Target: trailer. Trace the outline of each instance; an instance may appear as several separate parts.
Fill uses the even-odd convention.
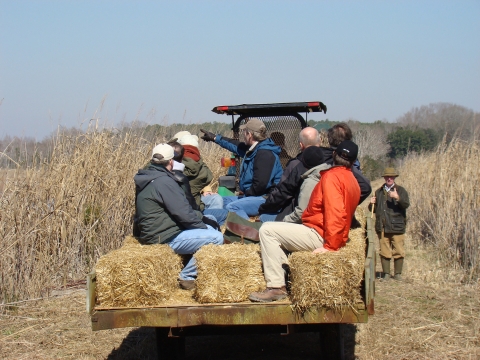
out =
[[[92,331],[121,328],[150,327],[155,329],[159,359],[182,359],[185,355],[185,340],[186,336],[247,334],[258,333],[277,333],[286,335],[301,332],[320,332],[321,359],[342,359],[344,354],[342,329],[344,324],[367,323],[369,315],[374,315],[375,275],[375,241],[376,237],[372,217],[366,216],[366,230],[367,242],[364,267],[364,275],[361,287],[362,301],[352,306],[346,304],[335,310],[321,307],[312,308],[303,313],[297,313],[288,299],[276,302],[264,303],[244,302],[240,303],[182,304],[163,306],[116,308],[107,308],[97,304],[96,283],[95,271],[87,276],[87,311],[91,317]],[[212,109],[214,113],[231,115],[234,138],[239,139],[239,127],[253,117],[260,118],[266,125],[269,137],[280,144],[288,156],[294,157],[298,152],[298,134],[308,123],[299,113],[326,112],[326,106],[321,102],[316,102],[219,106]],[[231,189],[224,188],[223,191],[228,195]],[[237,120],[233,116],[239,116]]]

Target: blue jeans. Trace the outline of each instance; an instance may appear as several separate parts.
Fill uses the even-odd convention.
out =
[[[184,230],[168,244],[173,249],[175,253],[183,255],[189,254],[193,254],[203,246],[208,244],[223,245],[223,234],[220,232],[207,225],[207,229],[202,229]],[[197,275],[196,263],[193,255],[191,259],[180,273],[179,278],[182,280],[194,280]]]
[[[214,219],[219,225],[223,225],[225,222],[228,214],[228,210],[226,210],[222,208],[223,209],[205,209],[203,212],[204,215],[211,218],[212,216],[216,219]]]
[[[275,221],[276,218],[278,214],[261,214],[259,218],[262,223],[267,222]]]
[[[223,198],[224,202],[224,208],[229,211],[237,213],[240,216],[249,219],[249,216],[257,216],[259,207],[267,200],[262,196],[252,196],[248,197],[240,196],[229,196]]]
[[[223,198],[219,194],[215,194],[213,193],[205,196],[201,195],[201,200],[205,205],[205,209],[223,209],[224,207]]]

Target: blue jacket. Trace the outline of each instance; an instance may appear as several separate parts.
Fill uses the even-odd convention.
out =
[[[242,142],[217,135],[215,141],[220,146],[238,155],[243,158],[240,171],[239,186],[240,190],[247,196],[262,196],[270,193],[279,182],[283,172],[279,156],[281,152],[281,148],[274,143],[272,139],[268,138],[262,141],[258,142],[253,150],[249,152],[249,146]]]

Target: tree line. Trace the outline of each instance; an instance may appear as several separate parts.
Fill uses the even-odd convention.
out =
[[[434,150],[440,142],[450,142],[454,138],[466,141],[478,138],[479,126],[479,114],[468,108],[454,104],[444,103],[435,103],[429,105],[413,108],[393,122],[379,120],[368,123],[363,123],[350,118],[346,121],[352,129],[354,134],[354,140],[359,146],[359,158],[361,162],[363,172],[372,179],[380,176],[385,166],[393,165],[407,154],[413,152],[420,153]],[[59,136],[66,137],[78,137],[90,130],[81,130],[77,128],[60,128],[55,132],[39,142],[32,138],[25,138],[6,136],[0,140],[0,168],[7,168],[25,167],[34,165],[40,161],[47,161],[54,148]],[[186,130],[199,135],[201,128],[214,132],[230,136],[232,125],[228,122],[208,122],[200,124],[173,124],[169,125],[149,124],[137,121],[131,123],[124,123],[116,128],[106,128],[102,131],[111,132],[113,136],[132,131],[139,133],[145,141],[155,142],[168,141],[177,131]],[[308,125],[324,131],[340,121],[327,120],[319,121],[309,120]]]

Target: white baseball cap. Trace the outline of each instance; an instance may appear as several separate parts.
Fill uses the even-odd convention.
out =
[[[152,159],[155,154],[159,154],[163,156],[163,159],[160,160],[169,160],[173,158],[174,156],[174,151],[173,147],[167,144],[158,144],[153,148],[152,153]]]

